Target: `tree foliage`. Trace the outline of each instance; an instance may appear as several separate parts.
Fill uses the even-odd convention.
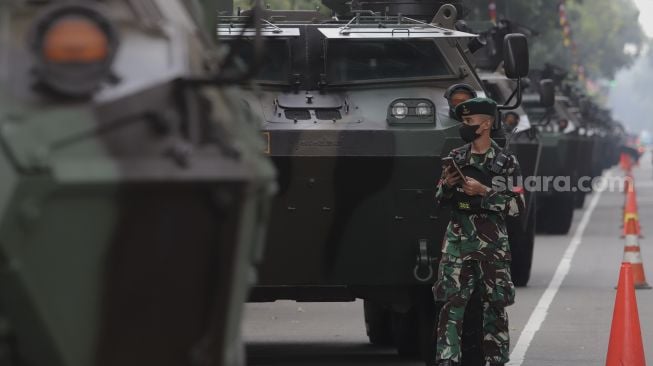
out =
[[[567,0],[566,5],[568,18],[571,25],[573,39],[577,45],[577,60],[580,65],[584,66],[587,74],[595,78],[613,78],[618,69],[632,65],[646,38],[638,21],[639,11],[632,0]],[[575,60],[572,50],[563,45],[563,32],[558,11],[559,1],[547,0],[496,0],[498,17],[515,21],[539,33],[530,40],[531,48],[531,59],[533,67],[540,67],[547,61],[570,69]],[[468,18],[477,20],[488,19],[488,0],[470,0],[465,2],[470,11]]]
[[[324,8],[320,0],[261,0],[263,4],[268,6],[272,9],[278,9],[301,10],[313,10],[319,7]],[[243,9],[250,8],[252,1],[250,0],[234,0],[234,7],[240,7]]]
[[[619,70],[615,79],[609,92],[609,101],[608,105],[612,110],[616,118],[625,123],[630,130],[636,131],[640,131],[644,130],[653,131],[653,124],[650,118],[653,101],[653,94],[648,92],[653,84],[653,75],[650,71],[653,67],[653,50],[649,49],[628,69]]]

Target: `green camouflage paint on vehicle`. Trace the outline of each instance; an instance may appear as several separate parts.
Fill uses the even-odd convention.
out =
[[[436,308],[431,291],[449,212],[435,207],[433,199],[441,169],[441,158],[463,144],[458,132],[459,122],[451,118],[445,92],[452,84],[466,83],[482,97],[486,93],[469,57],[466,40],[477,36],[456,29],[455,24],[462,12],[462,3],[446,4],[442,1],[409,1],[393,3],[382,1],[349,2],[343,0],[323,1],[336,12],[334,18],[315,11],[267,10],[263,12],[263,38],[268,50],[266,62],[258,76],[256,86],[249,85],[245,100],[260,120],[261,129],[269,142],[268,151],[279,172],[279,193],[273,203],[260,284],[252,292],[251,301],[272,301],[283,299],[306,301],[350,301],[363,298],[367,331],[371,341],[382,344],[394,344],[402,356],[430,358],[435,349],[432,338]],[[239,34],[254,35],[243,18],[252,12],[245,9],[238,15],[221,18],[218,36],[228,40],[237,38]],[[231,42],[245,58],[252,53],[254,42]],[[394,116],[397,108],[408,111],[406,116]],[[468,342],[470,356],[474,354],[475,340]]]
[[[244,365],[240,326],[243,303],[253,282],[253,265],[260,260],[270,198],[274,187],[274,169],[265,156],[255,119],[240,101],[240,88],[219,83],[219,73],[210,73],[214,46],[196,18],[199,7],[195,1],[2,1],[0,7],[0,199],[0,364],[15,366]],[[95,40],[109,45],[107,55],[91,66],[69,49],[63,56],[77,60],[74,64],[45,58],[43,33],[71,19],[98,35]],[[89,43],[63,38],[63,43],[84,49]]]

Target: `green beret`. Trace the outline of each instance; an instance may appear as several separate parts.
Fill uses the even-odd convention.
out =
[[[497,112],[497,104],[494,100],[487,98],[475,98],[466,101],[458,105],[455,110],[455,113],[458,119],[462,120],[462,117],[474,115],[487,115],[495,117]]]

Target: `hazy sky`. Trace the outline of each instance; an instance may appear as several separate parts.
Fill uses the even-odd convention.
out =
[[[640,21],[645,31],[649,37],[653,37],[653,0],[634,0],[640,11]]]
[[[653,52],[650,48],[647,53],[641,56],[630,69],[620,71],[615,78],[616,83],[610,94],[609,103],[613,110],[615,117],[624,123],[628,129],[634,132],[646,130],[653,131],[653,91]],[[634,0],[640,10],[640,22],[644,30],[650,38],[653,38],[653,0]]]

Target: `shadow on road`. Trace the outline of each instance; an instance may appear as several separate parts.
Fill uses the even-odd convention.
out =
[[[398,366],[422,366],[423,362],[415,361],[407,361],[399,358],[394,348],[384,348],[362,343],[329,343],[299,342],[279,342],[275,343],[267,342],[263,343],[251,342],[246,344],[247,357],[249,366],[276,366],[287,365],[318,366],[337,365],[346,366],[375,365]]]

